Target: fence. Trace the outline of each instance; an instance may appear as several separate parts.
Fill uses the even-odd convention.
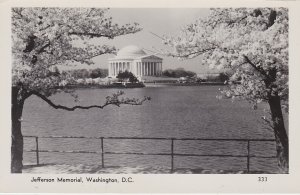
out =
[[[43,152],[64,153],[82,153],[101,154],[101,164],[103,169],[105,166],[104,159],[105,161],[105,154],[128,155],[151,155],[170,156],[171,160],[171,167],[170,171],[173,172],[174,170],[174,156],[186,156],[209,157],[230,157],[247,158],[247,171],[249,174],[250,170],[250,157],[261,158],[277,158],[274,156],[258,156],[250,155],[250,142],[274,142],[274,139],[216,139],[194,138],[173,138],[151,137],[153,138],[147,137],[96,137],[74,136],[25,136],[23,137],[35,138],[35,150],[24,150],[24,152],[36,152],[36,164],[40,166],[39,159],[39,153]],[[245,142],[247,145],[247,154],[243,155],[214,154],[208,155],[210,154],[200,154],[178,153],[174,153],[174,147],[175,141],[179,141],[177,140],[184,141],[192,141],[190,140],[199,141],[222,141]],[[171,153],[155,153],[133,152],[106,152],[104,146],[104,140],[114,140],[112,139],[127,140],[166,140],[170,141],[170,145]],[[74,150],[70,151],[56,150],[43,150],[39,149],[39,138],[67,139],[97,139],[101,140],[101,151],[88,151]]]

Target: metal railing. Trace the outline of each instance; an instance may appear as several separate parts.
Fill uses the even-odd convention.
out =
[[[249,174],[250,170],[250,158],[254,157],[257,158],[277,158],[274,156],[255,156],[250,154],[250,142],[274,142],[274,139],[220,139],[198,138],[173,138],[151,137],[97,137],[75,136],[25,136],[23,137],[34,138],[35,140],[35,150],[24,150],[24,152],[36,152],[36,165],[40,165],[39,153],[43,152],[58,153],[82,153],[101,154],[101,164],[103,169],[105,166],[104,160],[105,158],[105,154],[128,155],[154,155],[171,156],[171,172],[175,171],[174,170],[174,156],[185,156],[208,157],[228,157],[247,158],[247,171]],[[247,145],[247,154],[243,155],[218,154],[201,154],[179,153],[174,153],[174,147],[175,141],[179,141],[177,140],[184,141],[222,141],[245,142]],[[114,140],[112,139],[127,140],[166,140],[170,141],[171,147],[170,145],[171,153],[156,153],[134,152],[113,152],[105,151],[104,144],[104,140]],[[72,150],[71,151],[57,150],[43,150],[39,149],[39,138],[66,139],[97,139],[101,140],[101,151]]]

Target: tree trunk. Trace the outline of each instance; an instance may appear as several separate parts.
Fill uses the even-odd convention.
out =
[[[281,107],[280,97],[276,94],[276,95],[270,97],[268,101],[270,108],[272,117],[274,134],[275,134],[276,146],[278,162],[279,167],[281,168],[284,173],[288,173],[289,167],[289,146],[287,133],[284,124],[284,122]]]
[[[20,97],[20,88],[16,87],[12,87],[12,105],[11,114],[12,126],[12,130],[11,157],[11,172],[14,173],[22,173],[23,163],[22,165],[23,155],[23,136],[21,130],[21,123],[20,119],[21,119],[24,101]]]

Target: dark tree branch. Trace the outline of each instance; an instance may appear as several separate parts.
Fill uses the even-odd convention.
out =
[[[84,36],[88,36],[92,38],[95,37],[99,37],[97,38],[101,37],[105,37],[111,39],[114,37],[111,33],[111,35],[103,34],[96,33],[80,32],[72,32],[70,33],[69,34],[69,35],[73,35]]]
[[[252,11],[254,12],[251,14],[255,17],[257,17],[261,15],[262,15],[262,13],[260,9],[256,9]]]
[[[213,48],[209,48],[201,50],[200,50],[193,52],[192,52],[185,54],[180,55],[179,53],[179,55],[173,54],[170,55],[173,57],[175,57],[186,58],[192,55],[196,55],[194,54],[200,55],[206,52],[216,49],[215,47],[211,47]]]
[[[73,111],[77,109],[86,109],[97,108],[102,109],[107,106],[110,105],[114,105],[120,107],[121,104],[134,105],[142,105],[143,103],[144,102],[151,99],[150,97],[145,97],[142,99],[141,100],[137,99],[121,99],[120,101],[118,97],[124,93],[120,92],[116,94],[115,94],[111,97],[112,96],[108,96],[106,99],[106,102],[102,105],[81,106],[67,107],[62,105],[58,105],[54,103],[49,99],[47,97],[36,91],[32,91],[31,94],[41,98],[43,100],[47,103],[52,107],[56,109],[60,109],[69,111]]]
[[[34,48],[36,44],[35,45],[35,40],[37,37],[33,35],[29,36],[28,37],[26,47],[23,51],[23,52],[27,53],[31,52]]]
[[[37,53],[39,54],[46,51],[44,50],[51,45],[49,41],[48,43],[43,46],[39,49]]]
[[[49,39],[47,40],[49,41],[36,52],[39,54],[46,51],[44,50],[51,45],[51,43]],[[59,35],[55,38],[57,40],[63,35],[61,34]]]
[[[47,29],[51,27],[52,26],[48,25],[45,27],[40,29],[39,31],[42,31]]]
[[[228,21],[228,22],[227,26],[230,26],[236,23],[240,22],[248,17],[246,16],[239,18],[236,20],[235,21],[233,20]]]
[[[264,77],[269,78],[269,77],[265,71],[261,68],[257,67],[246,55],[243,55],[244,58],[247,63],[249,64],[256,70],[264,76]]]
[[[100,55],[106,54],[110,54],[113,52],[111,51],[107,50],[109,51],[103,52],[99,52],[93,55],[88,56],[88,57],[77,59],[73,58],[68,60],[73,60],[77,62],[81,62],[85,60],[91,59]]]
[[[272,26],[274,23],[276,19],[277,14],[276,11],[272,10],[269,16],[268,21],[268,28]]]

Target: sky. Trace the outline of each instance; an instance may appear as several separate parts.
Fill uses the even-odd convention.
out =
[[[135,45],[143,49],[148,54],[154,54],[155,50],[166,49],[173,50],[170,47],[163,45],[162,40],[149,32],[155,33],[160,36],[167,35],[174,35],[179,34],[181,28],[195,21],[199,18],[208,16],[210,10],[201,8],[126,8],[113,8],[108,11],[108,15],[112,16],[114,23],[123,24],[137,22],[142,27],[141,31],[134,34],[125,35],[114,38],[107,43],[113,45],[118,49],[122,48],[129,45]],[[163,69],[171,69],[182,68],[199,73],[212,73],[217,71],[210,69],[201,63],[201,57],[187,60],[180,60],[175,58],[157,55],[163,58]],[[96,64],[88,66],[81,66],[80,68],[108,68],[108,58],[114,57],[114,55],[103,55],[93,59]],[[94,39],[98,42],[102,40]]]

